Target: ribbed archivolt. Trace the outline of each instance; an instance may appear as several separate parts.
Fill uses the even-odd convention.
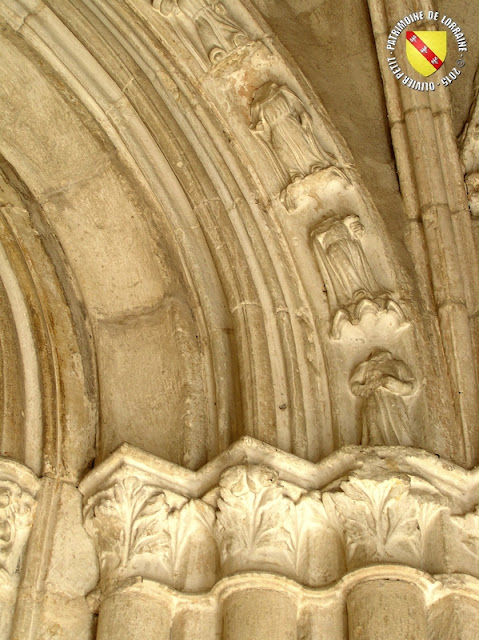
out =
[[[200,19],[187,3],[154,2],[80,2],[72,6],[54,1],[46,3],[11,3],[1,11],[14,41],[31,46],[36,64],[28,65],[10,42],[6,47],[11,75],[22,69],[42,88],[42,99],[52,107],[39,112],[30,100],[3,108],[8,124],[5,147],[34,196],[41,201],[53,232],[58,234],[80,287],[92,322],[103,403],[97,458],[102,459],[125,439],[196,469],[245,433],[309,460],[318,460],[344,444],[412,444],[454,459],[450,446],[452,403],[436,404],[431,389],[439,386],[447,397],[447,381],[433,369],[438,345],[427,339],[419,312],[411,302],[413,286],[393,253],[380,216],[364,188],[347,149],[317,97],[268,34],[267,27],[251,7],[227,2],[219,12],[203,6]],[[378,425],[373,443],[360,424],[383,403],[402,407],[392,424]],[[152,376],[170,393],[172,422],[181,423],[182,438],[175,439],[164,403],[145,391]],[[46,61],[70,97],[67,102],[41,81],[41,61]],[[40,160],[45,152],[41,132],[54,128],[59,141],[49,162]],[[387,352],[408,379],[399,373],[385,385],[379,384]],[[352,388],[360,364],[369,372],[359,396]],[[175,358],[147,359],[152,347],[170,349]],[[76,226],[70,227],[62,214],[63,198],[68,200]],[[29,127],[15,131],[16,115],[21,107]],[[143,352],[144,385],[133,354]],[[108,355],[113,348],[120,366],[114,368]],[[175,329],[177,309],[186,321]],[[98,251],[84,240],[95,235]],[[109,256],[109,269],[103,267],[102,256]]]
[[[383,221],[362,183],[351,156],[319,100],[249,2],[190,0],[0,0],[2,51],[0,106],[5,185],[23,196],[2,206],[1,276],[6,293],[9,337],[0,346],[17,357],[26,384],[13,385],[2,402],[10,419],[2,426],[1,445],[14,461],[0,459],[0,628],[5,638],[72,637],[88,640],[96,633],[99,639],[218,638],[237,640],[312,638],[371,640],[378,638],[471,639],[477,626],[479,565],[479,499],[476,463],[477,382],[472,348],[478,295],[469,214],[448,109],[396,91],[389,74],[387,99],[408,227],[409,254],[395,255]],[[473,215],[477,174],[470,135],[462,148]],[[384,1],[369,0],[376,42],[384,40],[388,18]],[[43,474],[40,484],[20,462]],[[438,151],[429,164],[428,142]],[[417,264],[418,284],[412,281],[413,264]]]

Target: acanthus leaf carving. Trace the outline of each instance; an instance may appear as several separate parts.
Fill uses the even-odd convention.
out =
[[[222,564],[226,573],[242,570],[256,570],[277,571],[306,583],[314,582],[318,573],[333,579],[339,576],[338,567],[342,562],[331,558],[324,570],[313,567],[308,560],[309,554],[314,553],[326,541],[338,547],[339,537],[323,504],[320,492],[313,491],[294,496],[289,494],[290,489],[278,480],[278,473],[263,465],[251,466],[240,465],[229,470],[221,477],[216,526],[216,531]]]
[[[328,509],[322,493],[318,491],[313,491],[301,496],[296,507],[296,526],[297,530],[295,554],[296,560],[296,574],[300,580],[306,584],[327,584],[339,578],[345,570],[340,527],[338,525],[336,511]],[[327,553],[322,552],[327,548]]]
[[[187,585],[192,589],[201,588],[202,578],[197,568],[192,576],[188,572],[192,547],[192,540],[196,538],[196,542],[200,542],[202,548],[210,548],[208,556],[212,565],[209,572],[216,575],[215,551],[213,533],[215,518],[215,513],[213,508],[200,499],[188,500],[180,509],[174,509],[169,515],[168,522],[171,541],[170,554],[168,555],[170,575],[174,577],[174,583],[177,588]],[[204,567],[203,572],[208,573]]]
[[[180,499],[181,505],[173,506],[170,502],[165,492],[159,487],[146,483],[135,477],[126,477],[89,499],[85,509],[85,521],[87,529],[96,542],[103,576],[114,576],[121,577],[146,572],[176,587],[179,577],[178,565],[183,564],[193,535],[201,528],[212,528],[214,513],[212,507],[200,501]]]
[[[417,507],[416,517],[419,534],[419,538],[418,543],[415,548],[416,552],[416,566],[423,568],[427,568],[431,551],[433,556],[438,552],[431,543],[438,530],[442,529],[443,518],[449,515],[449,510],[443,497],[433,496],[426,492],[421,491],[414,494]]]
[[[412,449],[397,450],[410,471],[395,469],[397,457],[391,457],[393,448],[367,449],[349,446],[343,455],[351,458],[349,471],[332,480],[321,490],[312,489],[309,480],[302,485],[290,479],[296,476],[288,471],[285,480],[280,472],[263,464],[239,464],[225,469],[202,498],[191,498],[191,484],[182,496],[178,492],[179,482],[170,483],[122,469],[113,476],[106,474],[106,488],[87,495],[85,509],[86,524],[95,539],[102,566],[101,590],[128,577],[142,576],[164,583],[174,588],[195,592],[211,588],[220,577],[243,571],[260,571],[278,573],[313,587],[329,584],[341,578],[347,571],[373,564],[402,564],[433,573],[466,570],[455,561],[464,557],[473,576],[479,573],[479,518],[477,512],[460,515],[463,505],[458,499],[456,486],[445,492],[446,485],[437,482],[437,467],[444,468],[443,462],[420,458],[419,462],[428,463],[431,473],[420,466],[413,472],[417,460]],[[466,480],[470,476],[459,475],[452,468],[451,478]]]
[[[312,491],[300,497],[296,505],[297,534],[296,536],[297,546],[301,547],[304,539],[311,529],[322,529],[329,528],[334,529],[334,525],[331,521],[330,517],[323,503],[320,491]]]
[[[273,567],[289,565],[291,571],[295,569],[296,528],[295,523],[294,502],[285,495],[276,471],[261,465],[249,466],[242,465],[226,470],[220,481],[220,495],[217,506],[216,535],[218,541],[221,561],[227,573],[260,566]]]
[[[97,541],[101,565],[113,569],[118,567],[125,568],[135,554],[139,554],[163,547],[168,543],[168,534],[164,525],[169,509],[163,492],[155,487],[143,483],[135,477],[129,477],[100,492],[91,500],[86,509],[86,526],[93,538]]]
[[[363,479],[352,476],[345,482],[341,483],[341,492],[324,493],[323,498],[330,511],[333,504],[343,531],[348,566],[354,567],[373,562],[402,562],[416,566],[421,565],[430,527],[444,507],[439,501],[432,502],[429,497],[411,493],[410,479],[406,477],[387,477],[380,479]]]
[[[450,536],[454,539],[454,544],[456,555],[459,550],[461,561],[465,558],[472,558],[479,568],[479,504],[475,510],[464,515],[459,515],[451,516],[450,521],[451,532]],[[468,564],[468,559],[465,563]]]

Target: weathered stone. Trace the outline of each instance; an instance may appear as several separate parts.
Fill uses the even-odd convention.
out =
[[[7,640],[218,639],[233,640],[376,639],[472,640],[478,625],[479,573],[479,255],[479,104],[476,72],[479,12],[473,3],[455,3],[451,23],[437,22],[448,51],[426,92],[414,89],[393,74],[387,36],[405,10],[401,0],[370,0],[348,4],[322,0],[0,0],[0,128],[0,639]],[[398,36],[394,60],[413,75],[406,42],[406,27]],[[407,28],[436,36],[431,19],[413,15]],[[452,21],[465,31],[469,51],[459,52]],[[451,3],[437,0],[438,17],[453,12]],[[460,71],[450,86],[444,80],[455,63]]]

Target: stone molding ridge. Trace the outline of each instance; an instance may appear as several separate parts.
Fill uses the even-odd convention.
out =
[[[131,593],[155,595],[158,600],[174,600],[177,607],[181,610],[182,606],[191,607],[192,604],[200,602],[209,606],[226,601],[230,595],[253,589],[265,589],[289,594],[299,599],[303,608],[315,605],[325,606],[330,601],[335,602],[362,583],[386,580],[401,581],[417,587],[423,594],[426,606],[431,607],[452,594],[479,601],[479,580],[464,574],[448,575],[444,574],[432,575],[417,569],[394,564],[380,564],[350,571],[337,582],[320,589],[314,589],[303,585],[289,578],[272,573],[262,572],[245,572],[221,578],[210,590],[194,593],[183,593],[167,585],[140,577],[128,578],[114,585],[113,589],[104,594],[105,599],[119,593]]]
[[[207,591],[225,576],[252,571],[277,573],[309,587],[322,587],[336,583],[349,572],[372,565],[399,564],[433,574],[466,574],[479,579],[479,470],[467,471],[426,452],[404,447],[371,447],[347,446],[315,465],[248,437],[242,439],[198,471],[190,471],[124,444],[84,479],[79,488],[83,494],[85,526],[95,542],[101,566],[100,589],[109,591],[125,579],[140,576],[188,593]]]

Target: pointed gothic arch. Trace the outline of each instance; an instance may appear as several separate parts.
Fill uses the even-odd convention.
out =
[[[441,307],[436,318],[431,286],[413,282],[411,265],[399,256],[345,144],[314,92],[250,3],[150,0],[13,1],[1,4],[5,61],[0,94],[5,185],[20,193],[19,211],[3,216],[6,244],[23,305],[6,312],[10,351],[30,375],[15,383],[26,397],[35,393],[37,413],[13,457],[43,475],[35,520],[13,618],[14,634],[30,639],[50,628],[55,616],[49,597],[61,604],[69,634],[92,638],[92,614],[100,610],[98,639],[145,632],[135,619],[148,619],[147,633],[191,637],[193,620],[215,620],[228,640],[264,636],[278,610],[283,615],[280,633],[295,635],[300,624],[314,634],[314,616],[326,609],[339,638],[371,619],[370,634],[382,626],[373,606],[364,613],[359,603],[378,591],[378,611],[408,603],[417,612],[417,628],[436,631],[443,609],[455,596],[476,615],[474,588],[427,575],[465,570],[463,560],[450,546],[451,532],[459,528],[464,554],[476,503],[476,472],[436,461],[435,454],[471,468],[476,461],[474,366],[450,337],[473,307],[473,294],[450,321],[440,279],[433,282]],[[32,511],[36,488],[9,465],[4,479]],[[452,259],[460,233],[447,221],[436,245]],[[421,227],[412,253],[427,273],[429,262]],[[71,560],[64,574],[48,560],[65,552]],[[75,553],[63,540],[65,521],[79,541]],[[247,613],[267,612],[258,626],[246,624]],[[49,594],[38,608],[29,606],[30,593]],[[453,399],[468,372],[471,385],[455,403]],[[425,539],[435,548],[432,559],[424,550]],[[430,249],[433,224],[424,223]],[[258,527],[248,519],[258,506]],[[332,585],[324,600],[318,591]]]

